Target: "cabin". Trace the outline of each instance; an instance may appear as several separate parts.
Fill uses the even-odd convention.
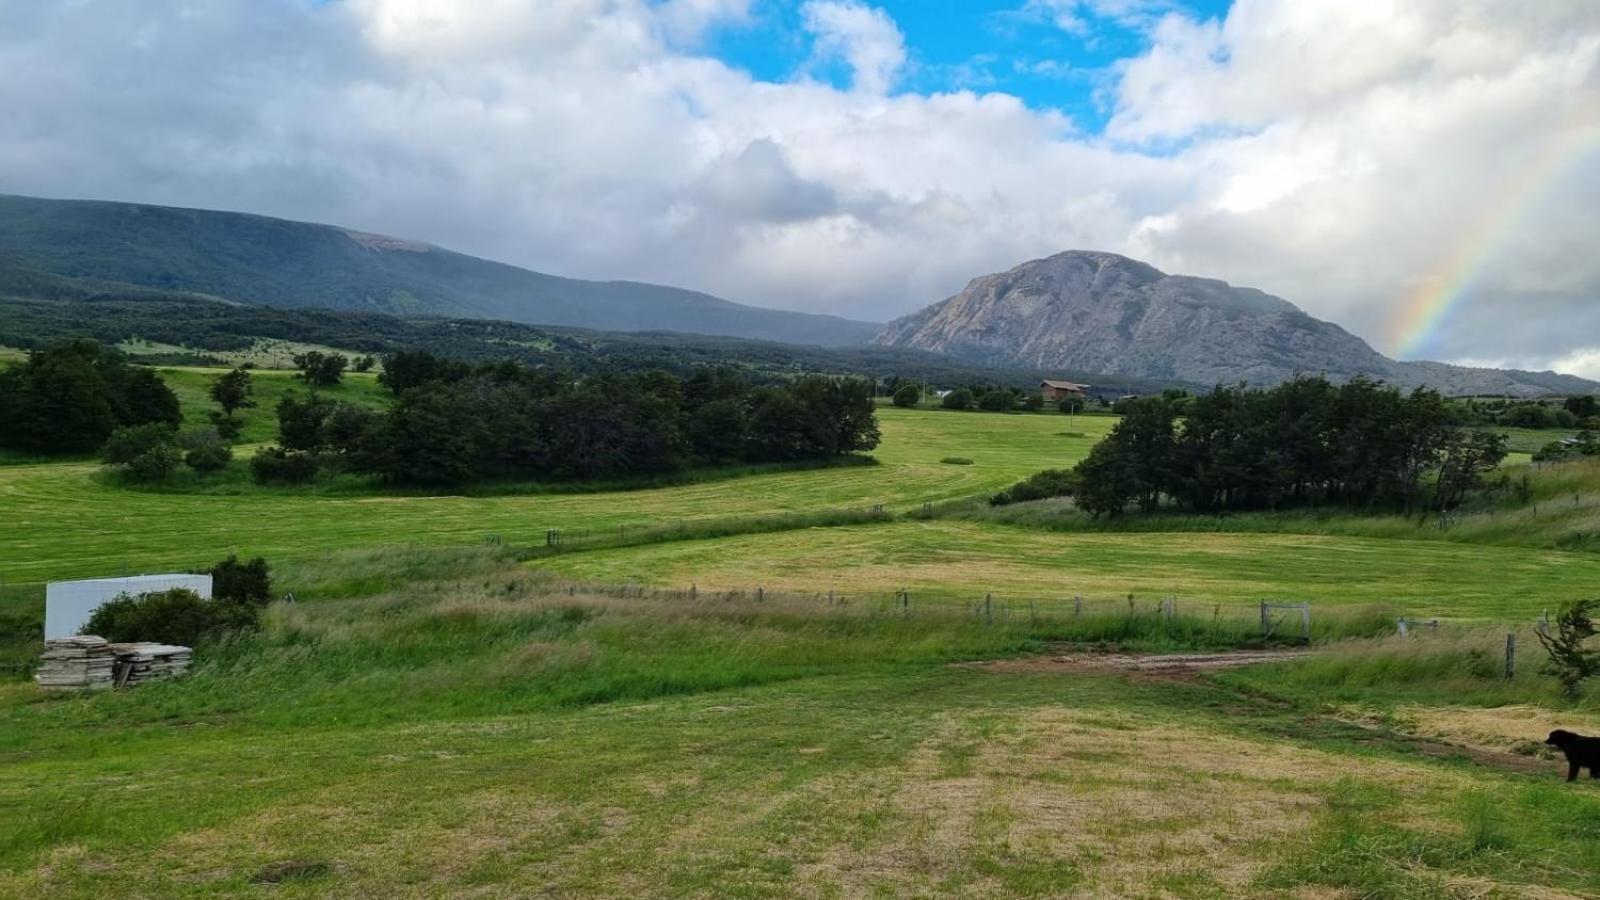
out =
[[[1059,401],[1068,397],[1085,398],[1087,389],[1092,385],[1074,383],[1074,382],[1046,379],[1041,382],[1041,392],[1045,401],[1050,402]]]

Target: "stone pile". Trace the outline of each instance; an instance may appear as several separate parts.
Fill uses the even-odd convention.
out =
[[[114,682],[119,687],[131,687],[148,680],[180,676],[186,673],[192,659],[192,650],[188,647],[148,642],[113,643],[109,646],[115,656],[115,669]]]
[[[88,635],[76,635],[48,640],[34,679],[42,689],[54,691],[78,691],[107,689],[113,687],[116,656],[108,642],[100,637]]]

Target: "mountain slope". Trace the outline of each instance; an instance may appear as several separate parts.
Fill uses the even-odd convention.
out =
[[[1038,368],[1068,368],[1211,384],[1241,382],[1275,384],[1301,373],[1321,373],[1338,380],[1363,374],[1407,387],[1424,385],[1452,393],[1502,393],[1523,396],[1600,388],[1596,383],[1566,375],[1466,368],[1438,363],[1410,363],[1391,360],[1339,326],[1312,318],[1289,302],[1254,289],[1237,288],[1217,280],[1168,275],[1144,263],[1109,253],[1070,251],[973,280],[960,294],[890,323],[876,339],[882,345],[930,350],[988,364]]]
[[[473,317],[619,331],[663,330],[839,346],[867,343],[881,326],[834,317],[744,306],[690,290],[627,281],[595,282],[553,276],[448,251],[434,246],[331,227],[243,214],[99,201],[62,201],[0,195],[0,266],[107,284],[208,295],[243,304]]]

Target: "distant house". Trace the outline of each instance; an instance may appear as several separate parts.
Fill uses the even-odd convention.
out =
[[[1087,389],[1092,385],[1074,383],[1074,382],[1046,379],[1041,382],[1041,391],[1045,401],[1058,401],[1070,397],[1085,398]]]

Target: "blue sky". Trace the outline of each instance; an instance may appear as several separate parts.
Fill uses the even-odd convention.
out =
[[[1019,96],[1032,108],[1060,110],[1085,132],[1098,133],[1109,114],[1102,91],[1116,61],[1134,57],[1148,48],[1149,34],[1137,22],[1093,14],[1084,3],[1075,14],[1086,27],[1074,32],[1060,26],[1046,3],[1021,0],[881,0],[873,5],[887,12],[905,36],[909,60],[895,91],[924,94],[956,90],[997,91]],[[849,67],[840,59],[818,64],[812,57],[812,43],[802,30],[799,0],[754,0],[747,24],[723,26],[709,37],[708,52],[764,81],[786,81],[803,73],[841,87],[849,83]],[[1196,19],[1223,18],[1231,0],[1176,0],[1124,6],[1181,12]]]

